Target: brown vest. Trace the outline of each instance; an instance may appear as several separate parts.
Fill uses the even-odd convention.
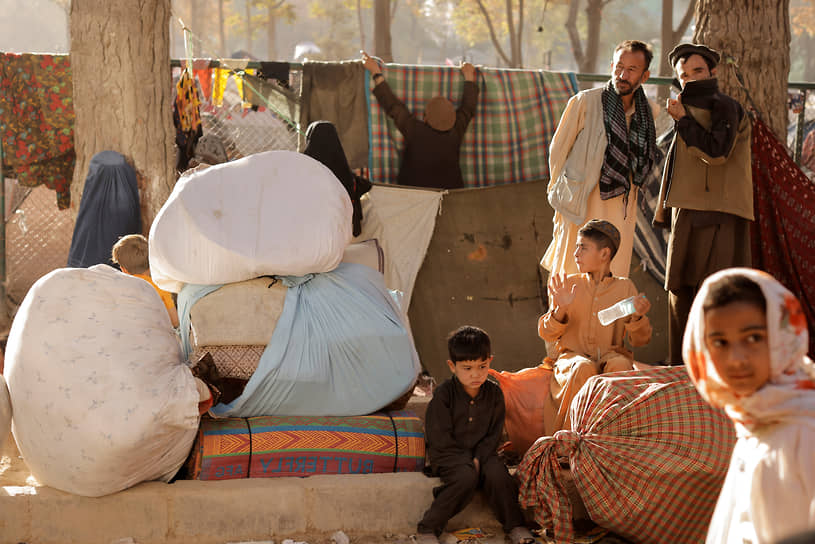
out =
[[[672,172],[666,167],[663,175],[658,206],[655,212],[655,223],[665,222],[665,208],[677,208],[724,212],[750,220],[754,219],[751,161],[751,123],[746,113],[741,120],[732,147],[725,156],[712,158],[697,147],[689,147],[678,133],[674,137],[670,152],[674,155]],[[689,115],[708,131],[712,127],[710,111],[685,104],[685,108]]]

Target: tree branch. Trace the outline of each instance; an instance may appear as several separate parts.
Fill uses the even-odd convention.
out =
[[[513,65],[505,53],[497,39],[495,31],[490,17],[482,1],[483,0],[476,0],[480,10],[485,19],[490,35],[493,44],[500,56],[508,66]]]
[[[578,64],[578,68],[582,68],[585,59],[579,34],[577,28],[576,22],[580,0],[571,0],[569,8],[569,14],[565,24],[569,37],[574,57]]]
[[[687,9],[677,27],[672,33],[673,41],[671,48],[679,42],[687,29],[693,17],[697,0],[690,0]],[[667,44],[663,44],[663,47],[667,47]]]

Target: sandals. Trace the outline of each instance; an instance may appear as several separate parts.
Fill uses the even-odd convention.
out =
[[[509,537],[511,544],[535,544],[535,539],[531,532],[527,528],[523,526],[519,526],[512,529],[509,534]]]

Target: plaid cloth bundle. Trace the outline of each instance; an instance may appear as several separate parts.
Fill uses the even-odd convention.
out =
[[[571,96],[578,91],[575,74],[555,72],[483,69],[479,71],[479,98],[475,116],[469,126],[462,145],[460,158],[465,187],[477,187],[549,179],[548,149],[563,110]],[[445,96],[459,106],[464,79],[458,68],[397,65],[389,64],[385,73],[388,83],[397,97],[416,115],[422,114],[426,101],[437,95]],[[371,181],[396,184],[403,137],[369,91],[369,164]]]
[[[712,514],[727,471],[736,437],[732,422],[720,411],[714,410],[700,397],[683,366],[635,371],[591,378],[575,398],[572,405],[572,431],[563,431],[537,441],[527,453],[519,468],[521,506],[534,508],[536,519],[543,527],[553,528],[557,543],[573,542],[572,507],[560,478],[560,458],[568,457],[574,482],[589,515],[594,522],[633,542],[664,543],[696,543],[704,541]]]

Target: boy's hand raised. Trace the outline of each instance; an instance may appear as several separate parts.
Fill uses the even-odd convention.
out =
[[[574,284],[569,288],[567,284],[567,279],[565,274],[555,274],[551,276],[548,286],[549,293],[554,307],[554,316],[557,321],[562,321],[565,316],[567,308],[571,305],[575,298],[576,290],[576,285]]]
[[[372,74],[380,73],[383,71],[383,67],[377,61],[378,59],[369,55],[364,51],[360,51],[361,55],[361,59],[363,63],[364,68]]]
[[[460,68],[462,74],[467,81],[475,81],[476,77],[476,68],[472,64],[468,62],[463,62]]]
[[[650,310],[651,306],[650,302],[643,293],[639,293],[639,295],[634,298],[633,302],[635,309],[634,315],[638,317],[643,316]]]
[[[574,301],[576,290],[576,285],[573,284],[570,289],[566,284],[566,274],[554,274],[550,279],[548,289],[554,305],[565,309]]]

